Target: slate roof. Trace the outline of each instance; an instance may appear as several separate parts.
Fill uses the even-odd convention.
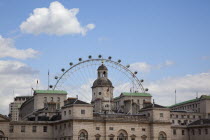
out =
[[[149,93],[145,93],[133,92],[122,92],[120,95],[120,96],[114,98],[114,99],[118,99],[122,96],[136,96],[147,97],[151,97],[153,96]]]
[[[156,104],[152,105],[154,104],[151,104],[141,109],[155,108],[166,108],[166,107]]]
[[[106,66],[102,64],[102,65],[98,67],[98,70],[108,70]]]
[[[195,121],[189,124],[189,126],[200,125],[210,125],[210,119],[201,119],[196,121]]]
[[[97,78],[94,82],[92,88],[99,87],[113,87],[112,83],[108,78],[104,77],[99,77],[101,78]]]
[[[79,100],[76,98],[69,98],[64,102],[66,102],[65,107],[66,105],[77,104],[89,104],[89,103]]]

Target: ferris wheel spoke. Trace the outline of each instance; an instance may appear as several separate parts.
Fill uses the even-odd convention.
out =
[[[137,73],[130,70],[129,70],[127,66],[124,66],[120,63],[121,61],[116,62],[110,59],[106,59],[102,58],[92,59],[85,60],[75,64],[75,65],[72,64],[68,69],[63,71],[63,73],[57,75],[58,78],[55,84],[54,89],[64,89],[69,90],[67,91],[73,95],[81,94],[82,98],[86,100],[90,100],[91,98],[91,88],[93,81],[97,77],[97,73],[96,71],[97,69],[102,63],[108,67],[109,71],[109,77],[111,80],[116,89],[116,94],[114,92],[114,95],[120,94],[122,92],[129,91],[131,87],[132,88],[134,93],[134,91],[138,91],[145,92],[143,86],[137,76],[135,74]],[[89,95],[85,92],[90,92]]]

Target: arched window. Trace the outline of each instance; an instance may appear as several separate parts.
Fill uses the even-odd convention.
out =
[[[160,132],[159,135],[158,140],[167,140],[167,136],[166,136],[165,132]]]
[[[0,138],[5,136],[4,135],[4,134],[1,130],[0,132]]]
[[[106,77],[106,72],[104,70],[103,75],[103,77]]]
[[[124,140],[124,136],[125,137],[123,133],[121,133],[118,138],[120,140]]]
[[[79,134],[78,140],[88,140],[88,134],[86,130],[81,130]]]
[[[124,130],[120,130],[118,133],[118,135],[117,140],[128,140],[128,135],[126,131]]]

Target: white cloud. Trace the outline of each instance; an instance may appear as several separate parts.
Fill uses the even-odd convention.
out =
[[[149,64],[145,62],[140,62],[134,63],[130,65],[130,69],[134,71],[138,71],[143,73],[147,73],[151,71],[152,70],[160,69],[166,67],[171,66],[175,64],[173,61],[167,60],[165,62],[160,64],[154,65]]]
[[[14,44],[12,39],[8,38],[3,38],[0,34],[0,58],[9,57],[20,59],[34,58],[38,53],[38,52],[30,48],[29,49],[21,50],[18,49],[14,47]]]
[[[9,110],[9,104],[12,100],[13,101],[14,96],[27,95],[31,95],[31,87],[35,87],[38,71],[34,70],[25,64],[17,61],[0,61],[0,98],[0,114],[4,114],[7,115]],[[13,93],[14,90],[14,95]]]
[[[130,65],[130,69],[134,71],[137,71],[135,70],[142,72],[150,72],[152,68],[152,65],[148,64],[145,62],[136,62],[138,63],[134,63]]]
[[[65,8],[62,4],[57,1],[55,1],[50,4],[49,8],[36,8],[27,20],[23,22],[20,26],[21,31],[26,33],[39,34],[43,33],[52,35],[56,35],[75,34],[80,34],[84,35],[88,32],[87,31],[91,30],[95,28],[95,24],[89,24],[83,27],[81,25],[76,16],[78,14],[79,10],[78,8],[68,9]]]
[[[167,60],[163,63],[159,64],[155,66],[153,66],[155,70],[156,69],[162,69],[160,68],[171,66],[175,64],[173,61]]]
[[[144,86],[149,88],[149,92],[152,94],[156,101],[156,103],[164,105],[171,105],[175,103],[175,90],[176,88],[177,96],[177,102],[179,102],[191,99],[196,97],[196,92],[198,92],[199,96],[203,94],[205,94],[209,95],[210,93],[210,85],[209,87],[210,79],[210,73],[201,73],[199,74],[191,75],[187,75],[183,77],[176,77],[168,78],[146,84],[146,85]]]

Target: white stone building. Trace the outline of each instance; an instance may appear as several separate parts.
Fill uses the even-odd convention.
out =
[[[18,96],[14,98],[14,102],[10,103],[9,107],[9,111],[10,113],[9,114],[12,121],[18,121],[19,119],[19,110],[21,106],[25,101],[31,97],[32,96]]]
[[[207,118],[208,112],[191,112],[184,110],[173,109],[173,107],[177,107],[177,104],[171,107],[165,107],[151,102],[151,95],[148,93],[122,93],[118,98],[113,98],[113,93],[114,87],[108,77],[108,69],[102,64],[98,69],[98,77],[94,82],[92,88],[92,100],[91,104],[80,100],[76,98],[67,98],[67,91],[46,90],[34,91],[34,96],[30,98],[25,102],[22,105],[20,109],[20,114],[21,120],[17,121],[11,121],[6,116],[0,115],[0,139],[19,140],[88,140],[196,140],[200,138],[203,140],[209,140],[210,134],[210,120]],[[205,105],[208,105],[209,100],[209,96],[205,96]],[[205,106],[206,110],[208,111],[208,106]],[[200,99],[203,100],[203,95]]]

